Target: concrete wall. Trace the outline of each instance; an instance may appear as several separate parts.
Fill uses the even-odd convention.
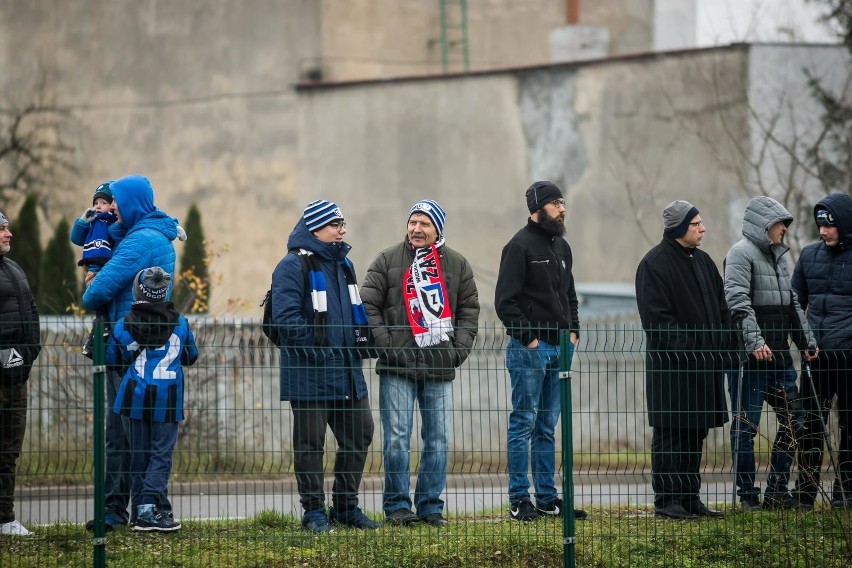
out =
[[[533,179],[552,179],[566,191],[568,238],[574,252],[576,278],[580,281],[632,282],[639,259],[662,236],[661,211],[668,202],[680,198],[692,200],[709,226],[704,248],[720,262],[729,247],[728,203],[736,186],[733,176],[721,171],[701,140],[723,138],[719,112],[729,115],[737,139],[747,138],[745,88],[747,49],[732,49],[491,74],[482,76],[364,84],[301,91],[300,171],[313,182],[301,195],[301,201],[323,195],[337,200],[348,219],[356,264],[362,273],[379,248],[401,240],[409,206],[422,197],[436,198],[449,213],[445,230],[449,244],[466,254],[474,267],[483,307],[491,308],[501,248],[528,217],[522,193]],[[704,71],[714,66],[725,79],[714,92]]]
[[[214,287],[212,309],[220,313],[228,307],[228,299],[247,298],[254,310],[268,283],[272,265],[284,249],[283,240],[295,220],[294,205],[297,183],[296,99],[292,86],[298,79],[300,61],[319,52],[319,6],[311,0],[248,0],[244,2],[211,2],[196,0],[176,3],[148,1],[97,2],[81,0],[64,2],[3,0],[0,4],[0,91],[13,100],[27,101],[39,96],[72,110],[73,120],[67,124],[64,138],[75,149],[74,161],[81,171],[71,187],[56,188],[45,207],[52,228],[60,217],[74,218],[91,203],[91,195],[98,182],[131,173],[143,173],[151,178],[158,205],[173,216],[184,217],[191,202],[199,203],[206,235],[216,250],[231,249],[214,260],[211,270],[223,279]]]
[[[442,73],[439,0],[322,0],[322,52],[319,63],[326,80],[338,81],[374,77],[380,78]],[[477,70],[546,63],[550,61],[548,39],[550,30],[565,23],[565,0],[490,0],[469,2],[467,10],[470,69]],[[463,71],[462,56],[454,52],[450,59],[449,71]],[[460,9],[450,2],[447,9],[448,22],[460,22]]]

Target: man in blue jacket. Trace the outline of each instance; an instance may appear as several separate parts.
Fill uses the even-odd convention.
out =
[[[175,252],[172,242],[178,235],[177,222],[155,206],[152,187],[148,179],[140,175],[130,175],[117,180],[110,185],[114,197],[111,209],[127,233],[113,254],[112,259],[94,275],[83,296],[82,302],[86,309],[103,311],[107,314],[109,322],[115,323],[130,311],[133,300],[133,279],[143,269],[157,265],[174,278]],[[107,529],[128,524],[129,518],[127,510],[130,496],[130,459],[127,418],[108,412],[106,420],[106,521]],[[107,371],[107,398],[109,406],[113,407],[121,379],[119,373],[112,369]],[[167,515],[171,515],[171,504],[159,503],[159,509]],[[95,525],[91,520],[86,527],[92,531]]]
[[[795,267],[792,282],[802,308],[806,310],[808,322],[816,335],[820,350],[818,359],[812,362],[813,372],[813,385],[805,373],[802,379],[803,398],[810,409],[806,416],[806,425],[810,434],[803,439],[800,450],[800,472],[797,481],[799,508],[807,510],[812,509],[819,488],[820,470],[823,459],[824,430],[833,399],[836,395],[839,424],[839,451],[836,477],[832,494],[832,507],[852,509],[852,323],[852,217],[852,197],[846,194],[834,193],[819,201],[815,207],[814,214],[821,240],[804,248]]]
[[[276,267],[272,275],[272,323],[278,327],[280,347],[280,400],[290,402],[294,419],[293,432],[294,466],[303,512],[302,529],[317,532],[330,532],[329,516],[336,523],[360,529],[377,529],[381,524],[368,518],[358,506],[358,493],[369,446],[372,440],[374,427],[361,360],[367,337],[367,318],[361,300],[352,263],[346,258],[352,246],[345,243],[346,225],[340,208],[332,202],[318,199],[308,205],[289,237],[287,254]],[[332,506],[327,515],[323,485],[323,465],[324,443],[327,427],[331,428],[338,445],[335,461]]]

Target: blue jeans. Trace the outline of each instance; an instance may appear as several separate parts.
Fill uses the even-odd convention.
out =
[[[759,495],[760,489],[755,487],[756,468],[754,450],[754,439],[759,425],[764,401],[774,408],[778,421],[778,429],[772,448],[770,460],[770,473],[767,485],[767,492],[786,492],[795,450],[793,431],[802,425],[804,418],[802,410],[791,408],[790,402],[785,395],[785,389],[795,389],[797,374],[791,363],[784,368],[776,369],[745,370],[742,379],[743,384],[741,408],[738,408],[738,372],[729,373],[729,389],[734,418],[731,430],[731,445],[735,468],[737,490],[738,496]]]
[[[416,399],[420,410],[422,448],[420,455],[414,501],[418,516],[424,518],[429,515],[443,512],[445,502],[440,498],[445,486],[447,473],[449,432],[452,426],[452,382],[415,381],[383,372],[380,376],[380,412],[383,431],[383,455],[385,476],[383,507],[386,516],[399,509],[411,509],[409,452],[413,423],[414,404]]]
[[[555,471],[555,429],[560,413],[559,353],[558,347],[539,340],[538,348],[528,349],[514,338],[510,338],[506,351],[506,366],[511,379],[513,409],[509,417],[507,447],[508,454],[509,498],[512,503],[529,499],[530,482],[527,478],[531,461],[536,503],[548,504],[558,497],[554,481]]]
[[[131,485],[131,502],[134,513],[138,506],[151,504],[160,507],[161,503],[167,502],[166,494],[168,482],[172,467],[172,459],[178,433],[178,422],[147,422],[140,420],[130,419],[130,446],[132,451],[130,475]],[[171,512],[171,506],[165,512]]]
[[[107,400],[105,434],[105,501],[106,513],[124,524],[128,523],[128,514],[127,509],[130,497],[130,466],[131,456],[128,436],[129,428],[129,418],[116,414],[112,411],[122,378],[116,371],[109,369],[106,375],[106,396]]]

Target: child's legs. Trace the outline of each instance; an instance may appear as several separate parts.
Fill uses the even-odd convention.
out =
[[[149,502],[141,500],[143,491],[145,475],[149,466],[150,454],[149,450],[151,434],[150,429],[151,423],[145,422],[141,420],[129,419],[129,428],[128,435],[130,447],[130,483],[131,509],[135,518],[136,507],[143,504],[149,504]]]
[[[178,432],[178,422],[150,422],[150,441],[148,467],[144,477],[140,504],[152,504],[157,505],[166,499],[166,490],[172,466],[174,448],[176,444]]]

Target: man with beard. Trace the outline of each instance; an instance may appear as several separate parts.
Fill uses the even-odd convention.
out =
[[[646,335],[646,390],[649,425],[653,428],[651,454],[652,476],[656,515],[681,520],[722,516],[721,512],[709,509],[700,500],[700,467],[703,444],[710,428],[721,427],[729,420],[724,390],[724,369],[730,365],[729,357],[735,344],[721,276],[715,264],[708,254],[698,249],[706,230],[697,209],[687,201],[679,200],[669,204],[663,212],[664,232],[662,241],[647,253],[637,268],[636,283],[637,302],[642,325]]]
[[[578,304],[572,272],[572,252],[564,236],[565,201],[559,187],[548,181],[537,181],[525,191],[530,216],[527,223],[503,248],[495,294],[495,308],[510,337],[506,351],[506,366],[511,378],[513,408],[508,427],[509,519],[532,522],[541,515],[560,515],[564,505],[555,488],[555,427],[560,415],[559,336],[561,330],[570,330],[572,350],[579,337]],[[534,506],[530,500],[528,474],[531,461],[536,500]],[[586,518],[585,511],[574,509],[575,519]]]

